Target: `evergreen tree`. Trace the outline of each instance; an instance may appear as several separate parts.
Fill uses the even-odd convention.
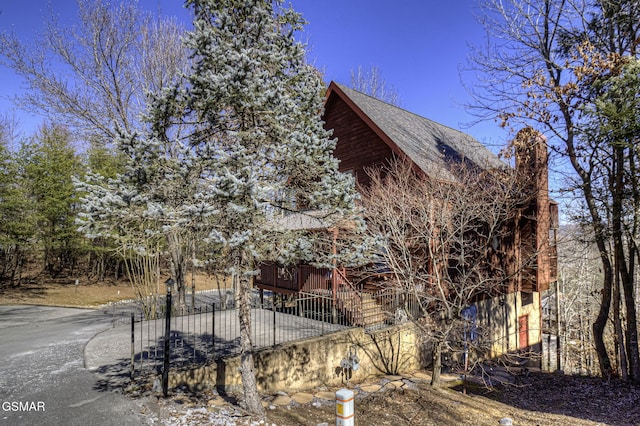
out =
[[[121,263],[121,259],[114,255],[116,249],[112,240],[102,237],[87,239],[89,246],[89,262],[87,274],[90,279],[94,278],[100,281],[104,280],[111,268],[117,280]],[[90,149],[88,150],[84,159],[87,169],[94,173],[107,179],[112,179],[116,178],[118,174],[123,172],[125,161],[118,152],[102,145],[99,140],[92,141]]]
[[[44,127],[31,143],[22,145],[21,155],[24,166],[24,176],[28,186],[29,197],[33,204],[37,237],[43,252],[44,269],[55,276],[68,267],[71,271],[75,265],[81,246],[81,239],[75,225],[75,210],[77,199],[72,177],[81,173],[81,163],[71,144],[69,133],[62,127]]]
[[[0,280],[8,282],[11,286],[17,286],[20,282],[22,267],[26,259],[28,248],[33,232],[31,205],[28,200],[24,183],[16,156],[8,148],[5,143],[0,143],[0,265]]]
[[[91,171],[107,178],[114,178],[124,170],[125,159],[116,151],[100,144],[100,142],[92,142],[85,159],[87,167]]]
[[[314,210],[315,218],[319,214],[328,226],[352,213],[356,194],[352,177],[337,172],[338,164],[332,154],[335,144],[321,122],[324,86],[316,69],[305,63],[305,49],[293,36],[303,25],[300,15],[276,2],[262,0],[186,1],[194,12],[194,29],[186,38],[187,47],[192,51],[193,68],[181,87],[166,88],[154,101],[148,113],[149,133],[143,136],[123,133],[115,144],[126,160],[125,171],[112,180],[90,174],[86,184],[79,183],[87,195],[83,197],[82,228],[87,235],[132,235],[136,225],[138,234],[151,238],[162,233],[168,246],[181,247],[180,240],[194,234],[203,235],[209,249],[205,262],[224,265],[236,284],[240,323],[241,371],[247,409],[258,415],[264,415],[255,380],[251,334],[251,285],[260,261],[276,259],[284,263],[300,259],[325,263],[332,261],[330,252],[320,259],[314,248],[314,237],[303,230],[294,231],[275,226],[277,218],[296,210]]]
[[[311,209],[324,211],[329,222],[332,214],[352,210],[355,193],[352,178],[337,172],[337,162],[332,155],[335,144],[321,122],[323,84],[316,70],[305,62],[305,47],[294,39],[294,33],[302,28],[302,17],[292,10],[283,8],[280,1],[203,0],[186,2],[195,12],[194,31],[187,36],[187,46],[193,50],[194,67],[187,79],[189,85],[174,98],[165,98],[167,107],[154,111],[155,122],[164,122],[163,112],[182,109],[183,120],[197,123],[188,138],[203,168],[202,198],[216,211],[218,219],[208,231],[208,240],[229,253],[229,271],[236,280],[240,323],[241,371],[247,409],[256,414],[263,414],[255,380],[251,336],[251,288],[258,262],[278,251],[280,258],[311,257],[305,249],[312,246],[299,234],[288,244],[276,244],[283,239],[282,231],[273,228],[273,218],[284,210]],[[199,209],[194,205],[187,209],[185,220],[198,220]]]
[[[103,242],[113,248],[117,256],[124,261],[129,279],[143,305],[144,311],[148,318],[154,315],[160,273],[158,263],[161,256],[168,252],[172,268],[172,275],[177,281],[179,304],[184,305],[185,299],[184,281],[186,256],[185,248],[190,237],[189,230],[179,220],[179,212],[193,194],[198,181],[197,176],[188,171],[198,169],[192,158],[192,151],[175,139],[158,139],[151,135],[147,138],[123,133],[115,140],[119,158],[123,161],[118,166],[119,172],[110,177],[113,168],[105,168],[101,161],[80,180],[75,181],[76,187],[82,194],[79,218],[80,230],[96,244]]]
[[[640,60],[632,56],[625,56],[616,61],[603,61],[605,68],[593,67],[587,73],[582,85],[585,91],[595,94],[593,104],[584,104],[583,111],[585,119],[580,134],[590,145],[596,158],[609,160],[597,162],[598,167],[593,166],[590,170],[591,187],[607,215],[608,223],[607,235],[612,262],[617,271],[612,280],[612,304],[617,347],[618,366],[622,379],[640,382],[640,352],[638,344],[638,335],[636,299],[637,279],[636,263],[640,252],[637,242],[640,226],[640,149],[638,144],[640,127]],[[623,305],[626,312],[620,312]]]

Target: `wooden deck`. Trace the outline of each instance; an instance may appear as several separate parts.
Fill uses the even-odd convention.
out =
[[[381,298],[375,295],[376,291],[372,291],[365,286],[355,287],[348,277],[345,269],[319,268],[307,265],[299,265],[295,267],[283,267],[273,264],[262,264],[259,275],[255,278],[255,284],[259,289],[281,294],[312,294],[330,298],[332,304],[348,321],[352,325],[368,327],[386,322],[393,313],[387,311]]]

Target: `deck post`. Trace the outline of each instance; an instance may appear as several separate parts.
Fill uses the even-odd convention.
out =
[[[332,260],[332,272],[331,276],[332,294],[332,323],[337,323],[337,274],[336,276],[337,268],[337,236],[338,232],[337,228],[332,228],[333,237],[332,248],[333,259]]]
[[[275,263],[273,263],[273,283],[273,287],[276,288],[278,287],[278,265]]]

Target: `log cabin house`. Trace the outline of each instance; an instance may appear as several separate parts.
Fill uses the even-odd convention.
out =
[[[415,169],[427,175],[446,179],[448,171],[445,166],[447,161],[469,161],[482,168],[504,168],[505,164],[487,148],[467,134],[440,124],[336,83],[332,81],[326,94],[324,115],[325,127],[332,130],[338,141],[334,154],[340,161],[340,171],[353,174],[359,186],[369,185],[366,168],[385,165],[395,157],[408,158]],[[505,249],[512,251],[514,277],[501,294],[478,301],[476,306],[477,320],[490,332],[491,356],[523,350],[540,352],[542,335],[541,293],[549,288],[557,276],[556,232],[558,225],[558,205],[550,199],[548,192],[547,147],[543,137],[532,135],[517,150],[515,168],[527,176],[533,196],[529,205],[518,212],[510,242]],[[332,268],[316,268],[305,264],[288,270],[273,264],[263,264],[254,284],[259,288],[283,295],[296,293],[325,295],[328,299],[333,318],[340,315],[349,323],[369,327],[399,319],[393,303],[379,286],[369,286],[366,280],[360,282],[346,269],[336,265]],[[302,227],[336,233],[337,229],[328,229],[321,219],[308,215],[293,215],[285,219],[289,227]]]

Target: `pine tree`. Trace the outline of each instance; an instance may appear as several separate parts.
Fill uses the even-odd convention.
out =
[[[14,287],[20,284],[22,265],[24,264],[30,240],[33,235],[33,217],[31,205],[28,198],[26,189],[15,153],[11,152],[4,143],[0,143],[0,265],[0,280],[5,280]]]
[[[198,180],[189,170],[198,170],[192,159],[192,151],[178,140],[128,134],[121,129],[119,136],[114,142],[117,149],[116,163],[108,167],[102,162],[93,165],[90,171],[82,178],[75,181],[76,189],[82,193],[81,206],[78,221],[82,232],[97,243],[102,242],[109,247],[113,247],[117,256],[124,261],[128,277],[142,304],[145,315],[152,318],[155,314],[158,284],[160,278],[159,263],[162,256],[167,253],[172,267],[172,276],[177,280],[179,306],[184,305],[185,299],[184,279],[186,258],[184,251],[190,236],[189,231],[179,219],[181,209],[188,204]],[[110,177],[115,168],[117,172]]]
[[[63,127],[44,127],[31,143],[23,146],[21,155],[24,162],[24,174],[27,184],[30,198],[33,203],[37,236],[43,251],[44,267],[49,274],[56,275],[66,268],[73,268],[81,246],[80,236],[75,227],[75,208],[77,199],[72,177],[81,172],[81,163],[71,146],[70,135]]]
[[[192,70],[182,81],[184,85],[166,88],[156,96],[147,115],[148,133],[144,135],[121,134],[115,144],[125,160],[124,171],[113,179],[91,174],[79,185],[86,194],[83,198],[82,228],[86,235],[120,237],[138,235],[137,243],[163,235],[168,246],[178,247],[191,235],[201,235],[208,248],[206,263],[224,265],[226,273],[234,276],[240,323],[241,371],[247,409],[258,415],[264,415],[255,380],[251,334],[251,308],[252,282],[261,261],[276,259],[283,262],[318,259],[312,236],[304,231],[290,231],[275,226],[276,219],[286,213],[301,210],[313,210],[329,225],[353,213],[356,194],[352,177],[338,172],[338,162],[332,155],[335,143],[321,121],[324,86],[316,69],[306,63],[304,46],[295,40],[294,35],[304,25],[300,15],[276,2],[261,0],[200,0],[186,2],[194,10],[194,29],[186,38],[187,47],[192,51]],[[317,262],[330,262],[330,253]]]
[[[241,371],[247,409],[256,414],[263,414],[255,380],[250,327],[251,285],[259,262],[275,251],[288,258],[304,255],[300,249],[307,246],[302,235],[292,236],[296,242],[281,245],[291,248],[283,251],[274,245],[284,237],[273,225],[273,218],[285,210],[310,209],[323,211],[328,222],[337,214],[352,211],[355,194],[352,178],[337,172],[337,162],[332,155],[335,144],[321,122],[323,84],[317,71],[305,62],[305,48],[293,37],[304,23],[299,14],[290,9],[284,9],[280,1],[197,0],[186,2],[195,12],[194,31],[187,36],[187,44],[193,51],[194,67],[187,79],[189,85],[171,102],[184,107],[183,120],[197,123],[188,138],[203,167],[203,198],[216,210],[218,219],[208,232],[208,239],[229,252],[229,272],[237,279],[241,350]],[[172,106],[161,111],[175,110]],[[191,207],[191,212],[202,211]]]

